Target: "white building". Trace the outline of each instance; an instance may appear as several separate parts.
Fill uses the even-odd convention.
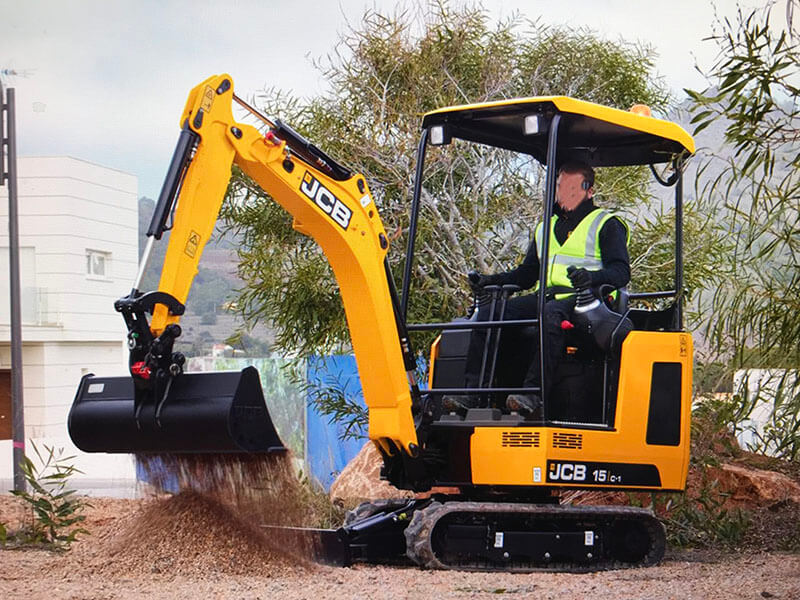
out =
[[[81,488],[96,480],[130,482],[135,479],[133,460],[128,456],[92,455],[80,453],[70,442],[65,424],[81,375],[91,372],[104,375],[126,374],[127,350],[124,343],[126,333],[122,317],[113,308],[114,300],[127,294],[136,275],[138,250],[137,234],[138,222],[137,177],[71,157],[31,157],[18,159],[19,214],[23,356],[24,410],[28,455],[32,455],[31,442],[57,447],[78,456],[74,464],[84,473],[74,483]],[[7,202],[7,187],[0,187],[0,360],[0,487],[5,492],[12,480],[12,445],[4,423],[10,422],[10,352]]]

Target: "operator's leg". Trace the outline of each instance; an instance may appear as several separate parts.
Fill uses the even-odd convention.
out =
[[[545,396],[549,393],[553,380],[556,365],[565,352],[565,331],[562,327],[562,322],[571,318],[575,303],[574,298],[560,300],[551,300],[545,304],[542,324],[544,328],[545,340],[544,364],[545,384],[543,391]],[[538,347],[535,353],[535,357],[526,374],[524,386],[539,386],[541,382]]]
[[[508,397],[507,407],[511,410],[527,414],[538,414],[542,404],[541,397],[547,397],[552,384],[557,363],[565,351],[565,332],[560,324],[565,320],[570,320],[575,302],[573,298],[562,300],[550,300],[545,305],[541,325],[544,329],[544,373],[545,381],[542,393],[513,394]],[[541,387],[540,353],[539,354],[538,339],[534,341],[535,353],[529,366],[523,383],[523,387]]]

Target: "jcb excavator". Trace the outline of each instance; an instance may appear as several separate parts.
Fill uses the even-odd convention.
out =
[[[266,453],[286,451],[270,420],[256,369],[225,373],[183,373],[184,356],[172,350],[188,293],[236,164],[293,217],[293,227],[319,243],[338,281],[369,415],[369,436],[384,458],[383,476],[398,488],[420,492],[441,486],[460,488],[460,495],[367,503],[351,513],[340,530],[320,532],[322,545],[342,562],[394,560],[404,556],[425,567],[491,570],[565,569],[586,570],[657,563],[666,549],[664,527],[650,511],[631,507],[590,507],[558,504],[557,489],[684,491],[689,461],[692,338],[683,328],[682,175],[685,159],[695,151],[692,137],[674,123],[561,96],[525,98],[445,108],[423,115],[402,291],[397,294],[387,259],[389,240],[364,177],[347,169],[279,120],[268,119],[235,95],[230,75],[210,77],[191,90],[180,121],[182,129],[149,230],[147,246],[131,293],[114,304],[129,328],[130,377],[83,377],[69,416],[69,434],[83,451],[126,453]],[[673,290],[608,295],[580,289],[568,350],[544,399],[544,413],[536,418],[502,410],[507,394],[539,392],[495,370],[501,330],[527,330],[530,347],[547,344],[536,319],[503,320],[502,305],[515,288],[488,288],[495,310],[490,320],[458,319],[448,323],[406,323],[426,149],[455,141],[499,148],[533,157],[545,167],[544,231],[550,231],[558,165],[576,159],[594,166],[649,165],[661,184],[675,187],[675,273]],[[488,330],[480,389],[465,388],[464,368],[470,333],[480,328]],[[430,353],[428,386],[415,382],[416,355],[409,342],[409,331],[440,330]],[[139,290],[153,245],[171,225],[171,235],[157,292]],[[457,412],[442,411],[442,396],[477,393],[486,407]],[[234,101],[264,123],[263,130],[233,120]],[[660,298],[666,309],[631,308],[635,301]],[[541,265],[550,265],[547,235],[541,241]],[[653,167],[665,163],[673,169],[668,179]],[[547,269],[541,268],[539,287],[546,289]]]

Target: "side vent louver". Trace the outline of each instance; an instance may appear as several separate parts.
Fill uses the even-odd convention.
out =
[[[502,447],[539,447],[539,432],[504,431],[502,434]]]
[[[575,449],[582,449],[582,434],[578,434],[559,432],[554,432],[552,439],[552,448]]]

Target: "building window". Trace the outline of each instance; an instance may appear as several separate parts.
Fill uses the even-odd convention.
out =
[[[86,249],[86,271],[87,277],[93,278],[108,279],[110,275],[110,253]]]

